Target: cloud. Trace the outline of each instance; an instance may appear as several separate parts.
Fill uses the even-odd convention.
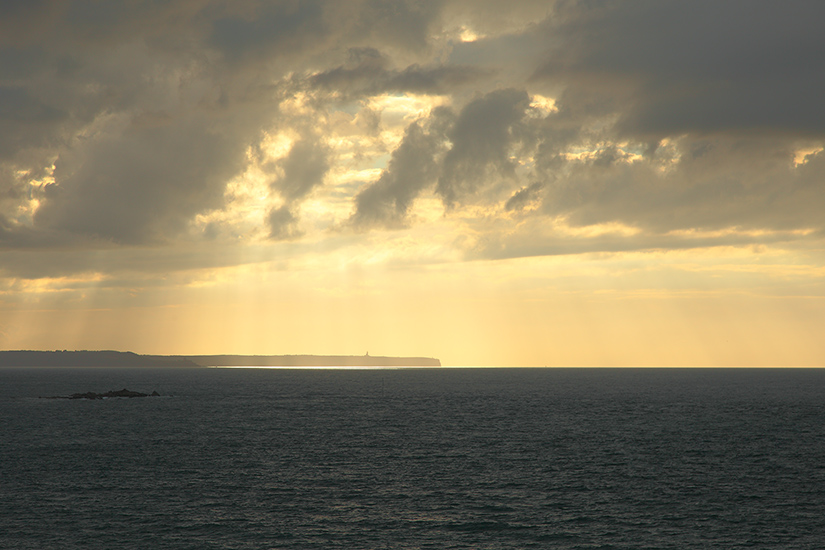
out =
[[[629,231],[598,237],[613,247],[684,246],[673,235],[692,231],[754,240],[780,234],[784,242],[820,235],[825,181],[825,130],[822,2],[723,2],[618,2],[514,0],[505,7],[491,1],[448,0],[431,2],[393,0],[233,2],[202,0],[100,4],[79,1],[7,2],[0,7],[0,247],[7,251],[136,249],[181,250],[208,238],[223,245],[284,247],[336,238],[371,239],[364,232],[413,231],[418,224],[431,224],[433,233],[448,232],[453,243],[500,243],[482,249],[506,256],[545,250],[586,251],[596,248],[587,228],[622,227]],[[417,215],[429,190],[446,206],[444,218]],[[559,230],[543,237],[520,229],[543,225]],[[25,273],[50,272],[46,255]]]
[[[469,219],[469,233],[478,236],[465,244],[469,257],[498,259],[511,257],[659,249],[659,250],[758,245],[791,246],[799,242],[815,248],[825,233],[820,213],[825,206],[825,152],[809,153],[801,164],[794,164],[791,145],[782,150],[774,140],[752,139],[696,139],[683,138],[678,147],[650,156],[635,155],[610,147],[579,159],[569,160],[553,173],[553,178],[523,187],[508,199],[498,217]],[[682,151],[676,159],[669,155],[675,151]],[[503,214],[516,212],[520,215],[509,217]]]
[[[276,171],[281,173],[271,185],[285,202],[282,206],[272,209],[268,215],[269,237],[277,240],[298,238],[302,234],[297,228],[298,220],[293,211],[301,201],[311,193],[313,189],[321,185],[329,169],[328,149],[317,136],[307,136],[294,143],[286,157],[268,166],[269,171]]]
[[[290,240],[300,237],[301,233],[297,226],[297,219],[290,211],[288,206],[283,206],[271,210],[268,217],[268,222],[270,230],[269,237],[275,240]]]
[[[485,71],[469,66],[447,66],[441,65],[426,67],[414,64],[400,70],[390,68],[390,60],[375,49],[355,49],[350,52],[352,62],[350,66],[341,66],[313,75],[309,81],[312,86],[328,89],[349,96],[372,96],[390,92],[397,93],[426,94],[444,94],[477,80],[486,75]]]
[[[428,48],[432,32],[431,28],[438,18],[445,3],[441,0],[433,0],[425,2],[414,0],[367,0],[346,7],[348,12],[358,14],[348,37],[352,41],[367,40],[371,43],[384,44],[403,51],[420,51]]]
[[[244,144],[233,136],[213,131],[211,120],[195,117],[191,120],[167,126],[136,128],[115,136],[105,132],[75,155],[64,155],[57,162],[55,172],[56,183],[47,185],[44,199],[34,218],[36,226],[128,244],[138,244],[172,239],[185,228],[187,221],[198,212],[221,206],[226,181],[240,169],[243,161]]]
[[[299,2],[240,2],[238,7],[226,4],[217,9],[222,11],[221,15],[210,21],[210,31],[206,42],[218,50],[232,63],[250,55],[256,57],[288,54],[299,52],[320,42],[325,42],[325,38],[330,34],[329,23],[324,16],[324,2],[317,0],[303,0]]]
[[[113,242],[131,245],[174,241],[184,233],[196,214],[223,208],[226,184],[244,169],[246,149],[260,141],[262,129],[271,125],[278,108],[278,98],[259,89],[255,76],[240,75],[217,62],[209,47],[209,27],[235,14],[241,3],[223,9],[195,0],[156,5],[118,4],[95,6],[84,2],[56,3],[39,18],[30,17],[24,6],[14,12],[31,33],[44,37],[40,43],[0,47],[0,77],[0,167],[5,174],[24,174],[32,184],[0,182],[0,188],[8,197],[14,189],[16,201],[5,200],[0,209],[7,219],[0,243],[8,247],[24,247],[36,242]],[[21,226],[19,213],[28,211],[29,219]],[[281,9],[270,2],[267,9]]]
[[[328,150],[315,135],[314,137],[306,137],[293,144],[287,156],[276,164],[284,174],[273,182],[272,187],[277,190],[284,200],[291,202],[301,199],[311,192],[313,188],[322,184],[325,175],[329,169],[329,163],[327,159]]]
[[[426,130],[419,121],[411,124],[398,148],[394,150],[388,167],[377,181],[356,196],[356,210],[351,220],[356,226],[403,227],[406,223],[408,213],[413,201],[425,188],[434,183],[436,192],[447,207],[452,207],[471,196],[488,182],[492,177],[513,175],[515,169],[509,156],[512,146],[520,139],[514,128],[522,119],[530,100],[524,90],[507,89],[495,91],[471,101],[456,115],[447,108],[436,109],[426,122]]]
[[[555,19],[547,20],[544,30],[551,45],[546,60],[537,70],[534,77],[558,83],[568,88],[564,100],[574,106],[578,97],[596,94],[606,102],[613,101],[619,117],[617,129],[624,136],[659,138],[687,133],[702,134],[717,132],[791,132],[822,137],[825,132],[825,113],[819,99],[825,91],[825,62],[820,54],[825,44],[817,22],[825,18],[825,4],[807,0],[788,5],[767,1],[734,1],[721,3],[703,0],[689,4],[675,1],[647,2],[573,2]]]
[[[658,232],[688,229],[718,229],[726,227],[759,228],[777,230],[822,227],[814,211],[825,204],[825,159],[820,152],[801,167],[793,167],[790,148],[777,152],[775,142],[743,140],[684,140],[680,146],[688,151],[678,159],[665,162],[665,170],[656,158],[631,160],[617,156],[613,151],[574,163],[566,174],[548,185],[544,197],[543,212],[553,216],[566,215],[574,225],[589,225],[608,222],[620,222]]]
[[[470,78],[470,71],[432,65],[427,52],[430,27],[439,15],[440,3],[367,0],[344,4],[330,1],[221,2],[182,0],[165,3],[143,2],[99,5],[79,0],[71,2],[6,2],[0,24],[0,159],[3,227],[0,246],[27,247],[34,241],[100,241],[133,245],[177,240],[197,215],[228,208],[224,195],[228,183],[247,169],[246,149],[259,147],[265,131],[310,132],[315,138],[299,140],[289,157],[277,166],[284,174],[273,185],[286,202],[298,202],[319,185],[330,166],[323,138],[312,127],[313,116],[326,117],[323,100],[299,116],[278,110],[293,93],[312,93],[322,85],[299,80],[303,89],[292,86],[294,71],[334,74],[337,51],[377,50],[409,53],[407,59],[427,59],[427,65],[407,64],[407,69],[387,72],[388,88],[441,89]]]
[[[22,86],[0,86],[0,162],[14,160],[17,156],[28,149],[50,146],[55,140],[55,135],[64,121],[68,118],[68,113],[38,97],[34,91]]]
[[[711,249],[723,247],[753,249],[759,246],[782,246],[813,249],[823,234],[802,234],[784,231],[756,234],[744,232],[728,232],[717,234],[678,234],[672,235],[650,234],[634,234],[632,239],[621,232],[598,234],[574,238],[569,235],[550,235],[541,232],[543,226],[532,224],[515,231],[487,233],[485,237],[465,250],[465,258],[469,260],[496,260],[543,256],[570,256],[599,253],[617,253],[643,251],[669,251]]]
[[[435,190],[449,208],[474,193],[492,177],[511,175],[515,167],[509,157],[509,151],[515,140],[514,126],[521,120],[529,103],[529,97],[524,90],[504,89],[491,92],[471,102],[462,109],[448,134],[452,146],[444,158],[442,172]]]
[[[436,124],[429,124],[425,130],[420,122],[414,122],[408,126],[402,142],[393,152],[387,168],[382,173],[379,180],[362,191],[355,198],[356,209],[350,220],[358,228],[375,227],[397,228],[406,225],[408,214],[414,200],[422,190],[434,183],[438,172],[437,160],[442,151],[443,135],[439,135]],[[445,111],[438,111],[434,118],[438,119],[440,114],[447,115]]]
[[[537,200],[539,193],[545,186],[544,182],[535,182],[529,186],[523,187],[508,199],[505,205],[505,210],[510,211],[515,211],[523,209],[532,202]]]

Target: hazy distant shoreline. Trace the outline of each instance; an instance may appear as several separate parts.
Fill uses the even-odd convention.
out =
[[[0,367],[186,367],[193,368],[231,366],[442,366],[438,358],[414,357],[323,355],[142,355],[134,353],[108,350],[94,351],[76,351],[60,350],[50,351],[17,350],[13,351],[0,351]]]

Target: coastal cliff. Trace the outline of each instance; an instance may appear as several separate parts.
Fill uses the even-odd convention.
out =
[[[212,355],[210,356],[181,356],[199,365],[212,367],[227,366],[373,366],[417,366],[424,367],[441,366],[440,360],[434,358],[374,356],[367,355],[361,356],[292,355]]]

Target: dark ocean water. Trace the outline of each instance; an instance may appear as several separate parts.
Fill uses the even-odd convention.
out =
[[[394,370],[100,369],[0,369],[0,548],[234,548],[345,549],[482,548],[636,549],[651,548],[825,548],[825,370],[513,369],[442,369]],[[36,397],[124,389],[164,394],[160,399],[49,400]]]

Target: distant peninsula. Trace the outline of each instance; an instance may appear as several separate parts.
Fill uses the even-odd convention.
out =
[[[359,367],[441,367],[440,359],[420,357],[406,357],[372,356],[368,354],[362,356],[328,355],[142,355],[131,352],[106,350],[98,351],[73,351],[63,350],[47,351],[18,350],[14,351],[0,351],[0,367],[188,367],[193,368],[206,367],[255,366],[331,367],[336,366]]]

